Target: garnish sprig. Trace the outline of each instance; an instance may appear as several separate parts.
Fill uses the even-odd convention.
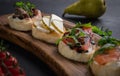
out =
[[[111,36],[112,35],[112,31],[111,31],[107,28],[108,29],[103,29],[104,27],[99,28],[96,26],[92,26],[92,30],[93,32],[98,34],[99,35],[103,37],[104,36]]]
[[[16,2],[15,5],[17,7],[24,9],[29,15],[31,17],[34,15],[32,9],[36,8],[35,7],[35,5],[29,2],[25,2],[19,1],[20,2]]]
[[[119,46],[120,44],[120,40],[117,39],[109,36],[104,36],[106,37],[102,37],[98,42],[98,45],[101,46],[102,46],[109,43],[110,44],[114,44],[112,45]]]
[[[80,28],[86,27],[87,28],[91,28],[93,32],[103,37],[104,36],[111,36],[112,35],[112,31],[111,31],[107,28],[108,29],[105,28],[104,30],[104,27],[100,27],[100,28],[91,24],[90,22],[85,24],[80,24],[82,23],[78,22],[75,27]]]

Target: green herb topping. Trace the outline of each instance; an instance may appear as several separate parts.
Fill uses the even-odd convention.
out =
[[[32,9],[36,8],[35,7],[35,5],[29,2],[25,2],[19,1],[21,2],[17,2],[16,1],[15,6],[23,9],[26,11],[27,11],[27,12],[31,18],[33,15]]]
[[[120,40],[114,38],[112,37],[106,36],[102,38],[98,41],[98,45],[101,46],[102,46],[108,43],[111,44],[116,45],[114,46],[119,46],[120,44]]]
[[[92,26],[92,31],[97,34],[101,36],[111,36],[112,35],[112,31],[111,31],[108,29],[103,30],[103,27],[99,28],[96,26]]]
[[[91,23],[82,24],[80,22],[76,23],[76,24],[75,28],[79,28],[86,27],[92,27]]]
[[[98,28],[100,27],[94,26],[90,23],[82,24],[80,22],[78,23],[77,23],[75,27],[81,28],[86,27],[87,28],[91,28],[93,32],[101,36],[111,36],[112,35],[112,31],[111,31],[108,29],[102,29],[105,27]]]

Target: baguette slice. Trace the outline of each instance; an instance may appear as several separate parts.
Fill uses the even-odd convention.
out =
[[[37,15],[32,18],[27,18],[20,20],[22,19],[17,18],[13,18],[13,15],[15,14],[10,15],[8,18],[10,27],[16,30],[23,31],[28,31],[32,29],[33,22],[35,22],[41,20],[42,17],[41,14],[40,10],[37,10]]]
[[[92,71],[95,76],[120,76],[120,46],[115,49],[115,50],[118,50],[118,53],[117,53],[117,58],[115,56],[114,53],[111,53],[111,57],[108,58],[107,56],[104,61],[107,61],[108,60],[108,62],[106,64],[101,64],[98,62],[94,60],[90,65]],[[113,57],[113,59],[110,59],[110,58]],[[101,59],[100,61],[102,61]],[[109,61],[110,60],[110,61]]]
[[[49,43],[55,44],[58,39],[62,38],[62,37],[64,33],[59,33],[56,28],[55,28],[51,25],[53,24],[49,25],[50,21],[50,16],[44,16],[42,20],[38,22],[36,22],[34,26],[32,28],[32,35],[34,38],[42,40]],[[59,26],[65,27],[63,25],[59,25],[58,23]],[[64,32],[65,32],[65,28],[64,28]],[[57,22],[59,23],[59,21]],[[56,24],[56,25],[57,25],[57,24]]]
[[[120,61],[112,62],[109,63],[105,65],[102,65],[98,64],[95,60],[91,65],[91,67],[92,71],[95,76],[120,76]]]
[[[8,17],[9,22],[9,26],[14,29],[16,30],[23,31],[28,31],[32,29],[33,22],[31,18],[26,18],[21,20],[18,18],[13,18],[13,15],[12,15]]]
[[[93,55],[95,51],[95,50],[99,48],[97,45],[97,43],[94,45],[93,46],[90,42],[90,46],[88,46],[88,50],[87,48],[88,52],[79,53],[75,50],[70,48],[71,47],[62,41],[61,40],[58,46],[58,52],[65,57],[72,60],[82,62],[88,62],[89,60]],[[98,41],[101,37],[98,35],[93,33],[93,37],[92,37],[94,41],[98,42]],[[77,29],[76,28],[76,30],[77,30]],[[82,30],[82,29],[81,28],[81,30]],[[88,44],[88,43],[87,42],[87,44]]]
[[[95,51],[95,46],[93,45],[91,45],[91,48],[90,46],[87,53],[79,53],[74,50],[73,50],[67,45],[62,41],[61,41],[58,46],[58,52],[65,57],[71,60],[77,61],[80,62],[88,62],[88,61],[92,56]]]
[[[39,28],[37,28],[34,26],[32,27],[32,35],[34,38],[39,39],[49,43],[55,44],[57,40],[63,36],[63,34],[59,34],[55,32],[50,32],[50,33],[47,33],[47,30],[43,28],[42,28],[43,30],[40,29]],[[43,30],[45,30],[43,31]],[[41,28],[41,27],[40,27]],[[49,31],[48,31],[49,32]]]

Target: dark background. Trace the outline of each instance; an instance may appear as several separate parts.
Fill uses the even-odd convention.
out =
[[[43,62],[31,53],[18,46],[7,41],[6,40],[6,44],[10,47],[8,47],[8,51],[14,56],[18,59],[19,62],[21,67],[26,71],[27,76],[55,76],[56,74]],[[84,19],[79,16],[71,16],[67,15],[67,17],[63,19],[66,19],[70,21],[75,23],[79,21],[83,23],[90,22],[92,22],[92,24],[96,25],[101,27],[102,26],[106,27],[113,31],[113,37],[115,37],[119,39],[120,39],[120,0],[106,0],[106,3],[107,9],[104,15],[98,19],[94,20],[92,20]],[[35,4],[37,8],[41,10],[41,11],[49,14],[53,13],[61,17],[65,7],[78,0],[21,0],[24,1],[29,1]],[[14,9],[13,4],[17,1],[21,1],[19,0],[0,0],[0,15],[8,14],[9,13],[13,13],[14,11]]]

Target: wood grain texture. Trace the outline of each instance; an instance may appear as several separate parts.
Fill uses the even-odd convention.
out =
[[[0,37],[18,45],[23,48],[30,52],[31,52],[46,63],[47,64],[54,70],[57,75],[62,76],[93,76],[86,64],[81,63],[69,60],[60,55],[57,51],[57,46],[55,45],[50,44],[36,39],[32,37],[31,32],[32,31],[27,32],[23,32],[17,31],[13,29],[10,28],[8,24],[8,20],[7,19],[8,15],[3,15],[5,16],[0,16]],[[70,28],[70,27],[74,26],[74,24],[68,21],[64,20],[64,24],[66,28]],[[43,15],[45,15],[44,13]]]

